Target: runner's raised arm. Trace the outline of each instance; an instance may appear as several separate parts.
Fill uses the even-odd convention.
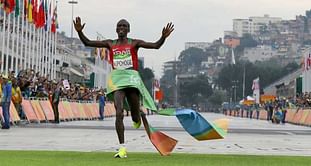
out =
[[[73,19],[73,22],[75,29],[78,33],[78,35],[80,39],[83,43],[85,46],[96,47],[104,47],[109,49],[112,42],[111,40],[95,41],[90,40],[86,37],[82,31],[85,25],[85,22],[82,26],[81,22],[81,18],[80,17],[76,17],[76,18],[75,22]]]

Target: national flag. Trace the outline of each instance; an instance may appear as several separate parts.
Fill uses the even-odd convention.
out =
[[[186,131],[192,136],[199,141],[217,139],[223,139],[227,133],[228,123],[228,119],[219,119],[211,123],[206,120],[197,112],[193,110],[189,109],[177,109],[175,114],[181,124]]]
[[[57,17],[57,6],[55,6],[52,19],[51,32],[55,33],[57,28],[58,28]]]
[[[252,90],[256,90],[259,89],[259,77],[257,77],[257,78],[253,80],[252,89]]]
[[[95,48],[95,58],[101,57],[101,48]]]
[[[27,13],[28,17],[26,18],[28,18],[28,22],[31,23],[34,21],[33,18],[34,11],[32,10],[34,10],[33,7],[34,9],[33,3],[34,5],[34,0],[29,0],[28,3],[28,8],[27,6],[28,10],[27,12],[28,14]]]
[[[300,65],[302,70],[306,70],[305,64],[306,58],[307,57],[303,56],[300,61]]]
[[[153,85],[155,89],[159,89],[160,87],[160,83],[158,79],[154,79],[153,84]]]
[[[36,26],[37,28],[41,28],[44,27],[45,23],[45,19],[44,6],[44,0],[41,0],[39,7],[39,9],[37,15],[37,21],[36,19],[37,23]]]
[[[19,0],[15,0],[16,5],[15,6],[15,17],[18,17],[20,13],[19,4]]]
[[[108,49],[105,49],[105,56],[106,54],[105,59],[109,64],[112,64],[110,58],[111,60],[110,55],[110,53]]]
[[[154,79],[153,82],[153,93],[154,101],[156,102],[160,102],[158,101],[162,100],[163,96],[163,94],[160,88],[160,83],[158,79]]]
[[[159,152],[161,155],[166,156],[170,154],[173,150],[177,143],[177,140],[168,136],[165,134],[154,128],[150,125],[149,124],[146,118],[145,114],[141,114],[143,115],[141,116],[144,126],[146,132],[151,142]]]
[[[255,101],[258,105],[260,102],[260,88],[259,81],[259,77],[257,77],[257,78],[253,80],[252,88],[253,92],[253,96],[255,99]]]
[[[103,48],[102,47],[100,56],[101,60],[105,60],[105,59],[107,55],[106,52],[107,54],[106,49],[107,48]]]
[[[141,100],[144,108],[148,109],[155,112],[159,115],[172,116],[176,116],[183,127],[188,133],[198,140],[223,139],[227,133],[228,123],[228,119],[223,119],[217,120],[213,123],[211,123],[206,120],[197,112],[193,110],[189,109],[180,109],[172,108],[158,111],[152,99],[144,85],[137,71],[129,70],[112,70],[108,77],[107,94],[106,94],[109,99],[113,98],[113,92],[117,90],[121,89],[125,87],[133,87],[138,89],[142,97]],[[146,131],[152,143],[162,155],[168,155],[174,148],[177,142],[176,140],[160,132],[149,125],[144,114],[141,114],[142,120]]]
[[[232,52],[231,56],[232,64],[236,65],[234,64],[236,64],[234,52],[233,48],[232,47]]]
[[[55,21],[56,29],[58,29],[59,28],[58,19],[57,7],[56,5],[55,14]]]
[[[15,7],[16,3],[15,5],[15,0],[4,0],[3,3],[3,7],[7,14],[9,14],[14,11]]]
[[[309,70],[311,67],[311,54],[309,53],[305,58],[305,70]]]
[[[32,2],[32,20],[33,24],[35,24],[36,26],[37,22],[37,17],[38,13],[37,6],[37,0],[32,0],[31,4]]]
[[[24,0],[23,6],[24,5],[23,7],[24,9],[24,19],[28,18],[28,0]]]
[[[160,101],[162,100],[164,95],[162,90],[160,89],[156,91],[155,92],[155,100]]]

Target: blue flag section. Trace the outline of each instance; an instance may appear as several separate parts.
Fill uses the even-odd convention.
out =
[[[189,109],[177,109],[176,112],[176,116],[183,127],[189,134],[195,138],[200,141],[204,140],[219,139],[223,139],[224,137],[227,133],[228,120],[224,119],[218,120],[216,122],[212,123],[209,122],[205,119],[197,112],[193,110]]]

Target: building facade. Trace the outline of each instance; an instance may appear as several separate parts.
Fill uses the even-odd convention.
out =
[[[204,50],[208,49],[212,44],[213,43],[205,42],[186,42],[185,45],[185,49],[188,49],[192,47],[197,48]]]
[[[282,18],[276,17],[271,17],[268,15],[264,15],[264,17],[250,17],[247,19],[233,19],[233,31],[235,31],[238,35],[238,37],[242,37],[245,34],[250,34],[254,35],[258,33],[261,29],[261,27],[266,26],[272,23],[278,23],[282,21]]]

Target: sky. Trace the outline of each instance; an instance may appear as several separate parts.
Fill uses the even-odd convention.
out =
[[[156,77],[161,77],[163,74],[163,63],[172,60],[177,59],[180,53],[184,50],[185,42],[211,42],[216,39],[223,38],[224,31],[232,30],[232,20],[238,18],[245,19],[252,16],[263,16],[267,13],[271,17],[280,17],[285,20],[293,19],[298,15],[305,15],[305,11],[311,9],[311,0],[215,0],[74,0],[79,2],[74,6],[73,17],[80,16],[83,23],[87,23],[83,31],[88,38],[92,40],[96,40],[97,32],[106,38],[111,39],[117,38],[116,30],[116,23],[121,19],[127,19],[131,25],[128,37],[136,39],[140,39],[150,42],[156,42],[161,36],[162,28],[171,21],[174,25],[175,30],[167,39],[162,47],[158,50],[153,50],[139,49],[139,56],[144,57],[145,62],[145,66],[154,70]],[[72,12],[72,5],[67,2],[70,0],[58,0],[58,11],[59,31],[64,31],[67,36],[71,36]],[[73,37],[77,37],[77,33],[73,30]]]

